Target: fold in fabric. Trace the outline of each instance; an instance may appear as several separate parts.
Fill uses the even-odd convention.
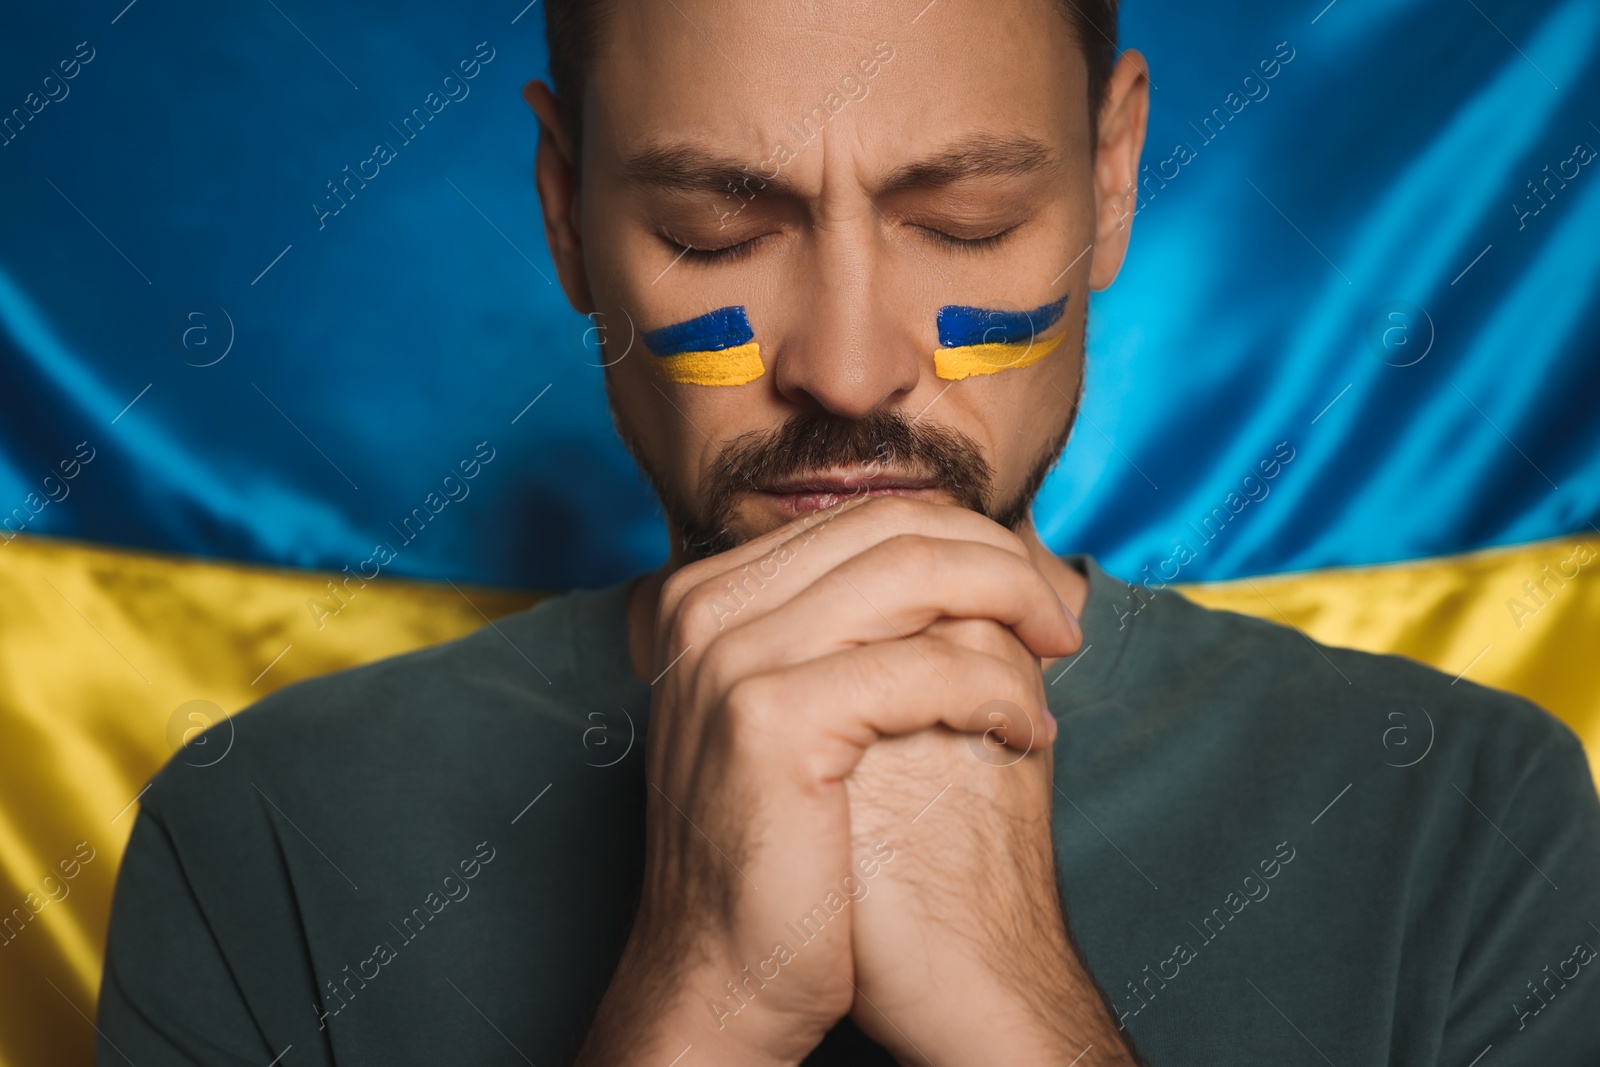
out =
[[[538,594],[473,590],[387,578],[368,583],[323,572],[267,569],[106,549],[82,543],[22,536],[0,548],[0,749],[9,755],[0,795],[0,900],[38,914],[6,926],[0,998],[38,1009],[0,1035],[0,1063],[90,1062],[93,1033],[61,997],[37,995],[46,977],[92,1018],[114,879],[145,781],[198,729],[291,682],[453,638],[539,600]],[[1584,739],[1594,764],[1600,748],[1600,675],[1571,667],[1588,660],[1600,621],[1600,582],[1582,580],[1600,568],[1600,539],[1557,539],[1507,549],[1379,567],[1321,571],[1173,588],[1199,603],[1291,624],[1324,643],[1407,655],[1466,680],[1513,690],[1557,714]],[[216,749],[185,752],[192,761],[228,758]]]

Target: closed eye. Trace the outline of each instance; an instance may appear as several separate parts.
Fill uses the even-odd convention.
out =
[[[931,227],[917,226],[920,230],[937,244],[959,252],[978,252],[992,249],[1000,244],[1016,230],[1015,226],[979,238],[963,238]]]
[[[766,235],[762,235],[732,244],[712,247],[698,246],[675,238],[667,230],[661,230],[658,234],[680,259],[687,259],[705,263],[723,263],[740,259],[752,253]]]

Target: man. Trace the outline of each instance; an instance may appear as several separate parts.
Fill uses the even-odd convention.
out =
[[[565,594],[453,643],[288,688],[236,717],[225,760],[174,760],[146,792],[119,880],[101,1002],[102,1060],[147,1063],[577,1062],[587,1064],[1595,1063],[1598,1059],[1600,807],[1577,739],[1537,707],[1405,661],[1318,646],[1293,631],[1123,584],[1085,556],[1054,557],[1037,537],[1028,506],[1069,434],[1081,389],[1088,292],[1111,285],[1126,251],[1149,93],[1138,53],[1114,60],[1115,4],[1051,0],[758,4],[710,0],[555,0],[547,6],[555,83],[525,89],[542,128],[536,172],[550,247],[569,300],[603,332],[615,423],[660,496],[675,543],[662,569],[608,589]]]

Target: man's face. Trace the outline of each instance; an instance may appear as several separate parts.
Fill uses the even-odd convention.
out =
[[[619,430],[654,484],[688,559],[721,551],[850,493],[896,492],[972,508],[1014,528],[1027,521],[1032,496],[1066,441],[1080,395],[1087,293],[1110,283],[1120,264],[1127,233],[1112,202],[1134,174],[1139,145],[1093,158],[1084,57],[1055,0],[791,0],[783,5],[714,0],[614,0],[591,71],[571,237],[551,239],[568,296],[603,328],[608,393]],[[741,384],[704,384],[668,377],[646,334],[726,307],[741,309],[759,353],[758,376]],[[540,159],[547,216],[556,205]],[[984,335],[958,336],[963,316]],[[738,343],[725,335],[702,342],[708,348]],[[1045,309],[1066,299],[1058,320]]]

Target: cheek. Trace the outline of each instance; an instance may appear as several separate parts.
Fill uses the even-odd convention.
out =
[[[761,386],[748,390],[675,384],[664,380],[648,361],[657,358],[640,345],[624,360],[606,371],[608,397],[619,432],[652,475],[665,481],[685,499],[697,499],[703,478],[727,441],[752,428],[769,428],[773,417],[755,397]]]
[[[1073,408],[1082,378],[1082,366],[1077,356],[1068,354],[1075,350],[1077,334],[1069,334],[1050,359],[1024,373],[997,374],[983,380],[987,386],[981,408],[983,424],[993,432],[994,449],[988,457],[995,469],[997,490],[1017,489],[1033,474],[1046,451],[1059,452],[1063,446],[1057,439],[1064,432],[1075,432],[1079,421]]]

